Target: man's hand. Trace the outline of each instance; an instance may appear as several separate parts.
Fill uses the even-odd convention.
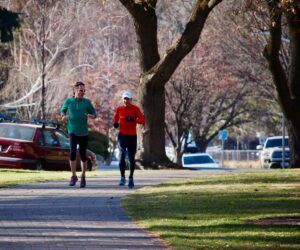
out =
[[[64,122],[68,120],[68,115],[62,114],[61,116],[61,120]]]
[[[87,114],[87,117],[93,119],[97,118],[96,117],[96,116],[91,114]]]
[[[119,126],[119,123],[117,122],[116,121],[113,125],[113,126],[116,130]]]
[[[133,122],[135,121],[135,118],[130,116],[127,116],[126,119],[126,121]]]

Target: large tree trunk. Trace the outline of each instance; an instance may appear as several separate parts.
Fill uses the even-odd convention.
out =
[[[167,157],[165,151],[165,139],[164,126],[165,114],[165,91],[163,87],[158,88],[156,84],[149,84],[146,80],[142,78],[139,88],[139,96],[140,104],[144,112],[146,119],[145,126],[139,134],[139,147],[137,155],[137,160],[141,162],[144,167],[149,167],[154,168],[160,165],[167,165],[171,166],[173,165]]]
[[[291,98],[299,101],[300,99],[300,5],[299,0],[295,0],[295,2],[293,7],[295,12],[291,10],[286,11],[285,14],[286,18],[288,22],[289,31],[290,45],[290,58],[289,79],[289,83],[291,94]]]
[[[280,105],[283,113],[286,119],[289,142],[291,153],[290,168],[300,168],[300,122],[299,118],[300,110],[300,90],[299,86],[300,82],[299,66],[300,60],[300,27],[299,8],[297,14],[299,15],[295,15],[287,11],[286,15],[288,22],[290,37],[291,60],[290,69],[288,76],[284,70],[279,59],[279,53],[281,44],[282,10],[280,7],[278,0],[268,1],[270,16],[270,39],[264,51],[264,55],[268,61],[270,70],[273,78],[273,82],[276,88]]]
[[[161,60],[158,52],[157,31],[157,25],[156,6],[157,0],[140,1],[124,0],[120,0],[132,16],[137,37],[140,65],[142,72],[138,92],[139,102],[145,115],[146,121],[145,127],[139,135],[139,146],[137,156],[137,160],[141,162],[144,167],[157,167],[160,165],[168,166],[172,165],[171,161],[167,158],[165,151],[165,135],[164,131],[165,115],[165,85],[183,59],[192,49],[198,41],[208,15],[213,8],[223,0],[197,0],[194,5],[190,19],[182,35],[176,43],[176,44],[169,48],[167,52]]]
[[[291,159],[291,167],[296,168],[300,168],[300,121],[299,117],[300,111],[300,7],[298,2],[297,6],[295,3],[295,13],[291,12],[287,12],[286,15],[288,22],[289,27],[290,45],[290,51],[291,59],[289,77],[290,88],[291,92],[292,103],[292,107],[284,113],[287,113],[287,126],[289,137],[289,141],[292,158]]]
[[[198,136],[200,137],[195,137],[195,143],[197,147],[200,151],[201,152],[206,152],[206,151],[208,144],[208,140],[203,136]]]
[[[298,105],[298,111],[294,113],[294,115],[293,119],[287,119],[287,127],[289,138],[289,143],[291,155],[292,156],[290,162],[291,169],[292,168],[300,168],[300,122],[299,118],[300,108],[299,109],[300,102]]]

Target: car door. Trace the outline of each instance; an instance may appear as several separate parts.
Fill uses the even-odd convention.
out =
[[[56,135],[55,134],[54,129],[47,129],[47,128],[42,130],[43,137],[44,143],[43,148],[45,155],[45,163],[47,168],[51,170],[54,169],[58,170],[65,167],[65,160],[64,151],[61,149],[59,141]]]
[[[69,160],[70,146],[70,142],[69,138],[67,134],[60,130],[55,130],[55,132],[54,132],[59,141],[60,146],[62,153],[62,164],[67,167],[68,170],[69,168]]]

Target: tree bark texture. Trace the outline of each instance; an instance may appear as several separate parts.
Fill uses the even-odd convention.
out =
[[[300,100],[300,5],[299,0],[293,2],[291,6],[294,10],[286,11],[285,10],[285,14],[288,24],[289,28],[290,46],[290,53],[291,57],[289,77],[289,83],[291,94],[292,99],[295,99]]]
[[[171,165],[171,163],[166,156],[165,151],[165,139],[164,126],[165,112],[165,91],[163,87],[158,88],[153,84],[149,84],[145,83],[141,83],[139,87],[138,92],[140,103],[143,108],[144,114],[146,118],[146,122],[145,127],[139,135],[139,145],[140,145],[137,156],[137,159],[140,160],[143,166],[155,167],[161,165]]]
[[[208,142],[207,138],[204,137],[206,136],[204,136],[198,135],[200,136],[195,136],[195,143],[197,147],[200,151],[201,152],[206,152],[207,146],[208,146]]]

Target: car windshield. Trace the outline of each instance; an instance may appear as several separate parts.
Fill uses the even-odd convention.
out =
[[[214,163],[213,159],[207,155],[199,155],[197,156],[185,156],[183,160],[184,160],[184,164],[186,165],[197,164],[201,164]]]
[[[11,124],[0,124],[0,137],[12,139],[18,139],[31,141],[33,137],[34,129],[35,128],[22,126],[18,126]]]
[[[70,141],[68,137],[61,131],[55,131],[55,133],[59,139],[60,143],[63,148],[69,148],[70,146]]]
[[[275,139],[268,139],[266,143],[266,148],[277,147],[282,147],[282,138],[277,138]],[[288,138],[285,138],[285,145],[287,148],[288,144]]]

